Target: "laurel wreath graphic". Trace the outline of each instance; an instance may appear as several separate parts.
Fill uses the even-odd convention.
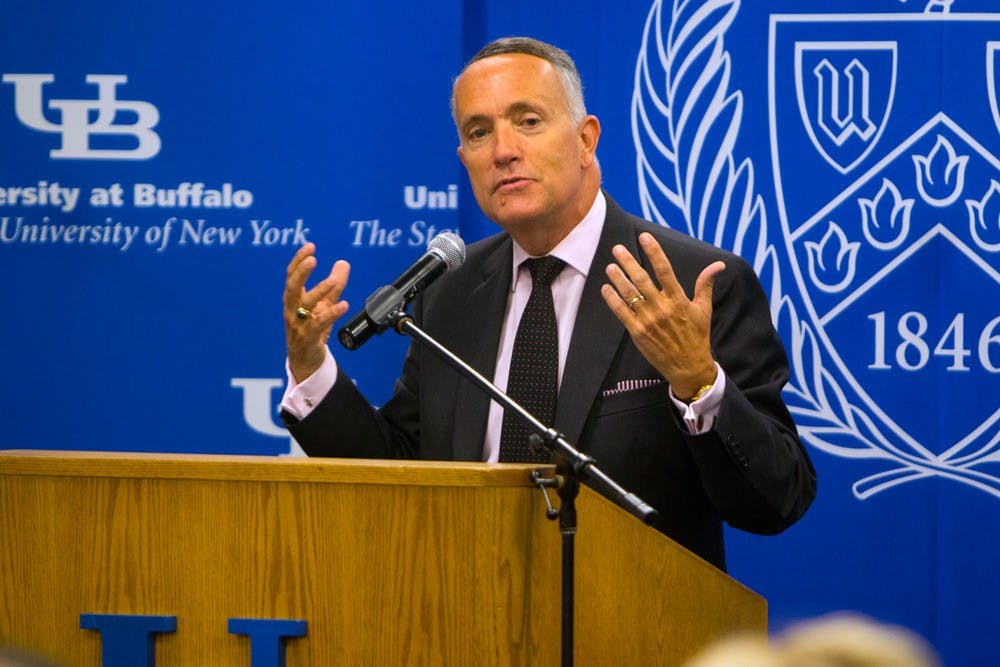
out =
[[[768,240],[767,210],[755,187],[754,165],[747,157],[736,163],[735,150],[742,119],[743,97],[739,90],[729,91],[731,63],[723,41],[739,10],[741,0],[654,0],[646,21],[636,67],[631,109],[633,141],[636,148],[639,191],[644,216],[665,226],[680,227],[690,235],[740,254],[752,264],[768,294],[773,324],[790,349],[791,378],[783,393],[803,441],[824,452],[841,458],[882,460],[894,464],[888,469],[854,482],[852,492],[859,501],[901,484],[935,476],[961,482],[1000,498],[1000,479],[977,469],[985,464],[1000,462],[1000,432],[991,435],[981,429],[939,456],[921,447],[905,448],[895,444],[865,411],[852,402],[833,374],[825,367],[823,349],[811,325],[799,316],[794,299],[784,291],[776,247]],[[925,6],[925,12],[949,11],[951,4],[933,0]]]

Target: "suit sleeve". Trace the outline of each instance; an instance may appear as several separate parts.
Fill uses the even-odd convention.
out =
[[[782,531],[801,517],[814,499],[816,491],[815,472],[780,394],[789,377],[788,361],[782,344],[772,324],[765,294],[751,267],[740,258],[727,259],[727,270],[717,278],[713,298],[712,349],[716,359],[726,374],[726,387],[715,426],[703,435],[690,435],[679,422],[709,498],[725,520],[732,526],[755,533],[770,534]]]

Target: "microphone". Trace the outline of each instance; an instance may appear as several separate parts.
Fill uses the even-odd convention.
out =
[[[443,274],[462,265],[466,254],[464,242],[458,235],[450,232],[443,232],[430,240],[427,252],[390,285],[381,286],[366,299],[365,308],[338,332],[338,338],[343,346],[350,350],[356,350],[374,335],[383,333],[388,327],[388,318],[390,314],[406,305],[421,291]]]

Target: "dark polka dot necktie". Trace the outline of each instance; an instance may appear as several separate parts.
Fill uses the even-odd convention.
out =
[[[545,425],[550,426],[554,420],[558,388],[558,334],[552,295],[551,284],[565,266],[565,262],[555,257],[548,256],[527,260],[522,264],[530,271],[532,278],[532,290],[519,323],[514,342],[507,387],[508,395],[530,412]],[[547,452],[532,453],[528,445],[529,425],[514,411],[504,411],[501,436],[499,462],[545,462],[549,456]]]

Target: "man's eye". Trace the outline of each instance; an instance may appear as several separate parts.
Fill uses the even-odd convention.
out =
[[[467,133],[468,139],[473,140],[478,140],[484,138],[487,134],[486,129],[482,128],[474,128]]]
[[[535,116],[527,116],[521,119],[521,123],[523,126],[530,127],[534,127],[540,124],[541,119]]]

